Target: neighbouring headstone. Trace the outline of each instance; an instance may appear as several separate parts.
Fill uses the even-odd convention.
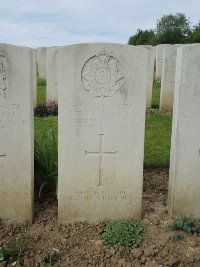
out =
[[[163,59],[162,76],[161,83],[160,102],[160,108],[161,110],[172,111],[173,109],[174,88],[175,84],[175,78],[176,62],[177,48],[183,45],[170,45],[172,46],[168,46],[163,49]]]
[[[0,44],[0,219],[4,221],[17,221],[21,222],[26,220],[31,221],[32,219],[33,207],[33,162],[34,157],[33,142],[33,101],[32,97],[34,84],[33,79],[36,79],[36,73],[34,73],[33,63],[34,59],[33,50],[29,48],[21,47],[10,45]]]
[[[46,47],[41,47],[37,48],[37,59],[38,73],[38,77],[42,79],[46,79]]]
[[[57,102],[58,102],[58,87],[57,74],[56,61],[56,57],[58,50],[62,47],[57,46],[55,47],[48,47],[46,51],[46,60],[47,76],[47,80],[46,95],[46,99],[47,101],[51,100]]]
[[[144,134],[146,95],[146,83],[148,56],[148,51],[142,48],[131,46],[115,44],[105,44],[84,44],[68,46],[59,50],[57,58],[59,95],[59,174],[58,197],[58,217],[60,222],[67,223],[86,220],[92,222],[108,219],[120,219],[137,218],[141,217],[143,174]]]
[[[171,215],[179,215],[182,213],[193,216],[200,219],[200,176],[199,178],[200,170],[200,44],[185,46],[178,48],[177,57],[175,88],[173,114],[172,137],[171,148],[170,171],[168,205]]]
[[[162,76],[162,72],[163,60],[163,51],[164,47],[171,46],[170,44],[159,44],[161,45],[157,45],[156,50],[156,65],[155,80],[161,80]]]
[[[154,72],[155,54],[155,50],[153,46],[149,45],[140,45],[140,47],[143,47],[147,49],[148,51],[148,61],[147,80],[146,97],[146,106],[147,108],[151,107],[152,97],[152,90],[153,86]]]
[[[35,49],[33,49],[33,73],[35,74],[35,78],[33,80],[33,107],[36,107],[37,105],[37,50]]]

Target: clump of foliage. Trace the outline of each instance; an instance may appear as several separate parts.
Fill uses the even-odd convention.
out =
[[[7,245],[8,246],[0,247],[0,262],[2,261],[6,261],[7,263],[11,263],[17,261],[15,262],[20,262],[21,257],[24,255],[24,252],[28,244],[28,239],[23,235],[22,234],[19,238],[15,238],[11,239]]]
[[[34,115],[38,117],[55,116],[59,115],[58,114],[58,103],[57,105],[56,101],[52,100],[49,100],[45,103],[40,104],[36,107],[35,107],[34,111]]]
[[[133,45],[147,45],[170,44],[175,44],[196,43],[200,43],[200,22],[192,27],[191,28],[191,23],[184,13],[180,13],[172,14],[167,15],[163,15],[157,22],[155,29],[147,29],[143,30],[139,28],[136,33],[129,38],[128,44]]]
[[[46,108],[50,116],[51,115],[58,115],[58,105],[56,101],[54,100],[48,100],[46,103]]]
[[[192,43],[200,43],[200,21],[198,24],[193,27],[190,39],[191,44]]]
[[[38,105],[34,108],[34,116],[40,117],[44,117],[49,116],[49,114],[47,110],[46,105],[47,104],[43,103]]]
[[[200,233],[200,222],[190,218],[185,215],[182,214],[181,216],[172,223],[167,226],[172,230],[179,231],[183,231],[185,232],[194,234],[195,233]]]
[[[38,117],[55,116],[59,115],[58,114],[58,103],[57,105],[56,101],[52,100],[49,100],[45,103],[39,104],[38,106],[34,108],[34,115]]]
[[[40,138],[41,139],[35,139],[34,156],[35,174],[37,178],[37,180],[39,184],[39,191],[38,196],[40,197],[43,190],[45,188],[56,193],[57,191],[58,169],[58,159],[57,140],[53,129],[49,129],[48,131],[43,132]]]
[[[141,241],[141,235],[140,235],[143,229],[143,225],[140,221],[128,220],[124,220],[120,221],[117,221],[111,222],[107,224],[102,235],[102,238],[106,244],[111,246],[116,245],[118,245],[132,248],[137,247],[140,245]]]
[[[130,37],[128,43],[130,45],[156,45],[156,37],[154,31],[155,30],[144,30],[138,29],[136,34]]]
[[[181,233],[177,232],[178,233],[174,233],[172,237],[173,240],[175,241],[183,239],[183,235]]]
[[[168,15],[164,15],[159,21],[158,19],[156,30],[156,35],[159,43],[163,44],[165,43],[174,44],[183,43],[187,43],[191,35],[190,22],[183,13],[177,13],[174,15],[172,14]]]

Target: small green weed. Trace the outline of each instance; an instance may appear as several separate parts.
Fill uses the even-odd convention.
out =
[[[0,247],[0,262],[3,261],[5,256],[4,255],[3,249],[4,248]]]
[[[174,233],[172,237],[173,240],[175,241],[183,239],[183,235],[181,233],[177,232],[178,233]]]
[[[34,151],[35,159],[35,174],[36,174],[39,181],[39,191],[38,196],[40,197],[42,192],[45,187],[47,187],[52,190],[56,193],[57,191],[58,166],[58,159],[57,142],[55,134],[53,129],[49,129],[48,131],[43,132],[39,139],[35,139],[35,149],[34,147],[35,153]]]
[[[52,266],[56,261],[58,256],[58,252],[55,250],[51,251],[48,251],[45,255],[43,261],[44,262],[50,264]]]
[[[128,220],[124,220],[120,221],[117,221],[108,223],[106,226],[102,235],[102,238],[106,244],[111,246],[115,245],[119,245],[132,248],[137,247],[140,245],[141,241],[141,237],[140,235],[143,229],[143,225],[140,221]]]
[[[190,218],[183,214],[172,223],[167,226],[172,230],[177,231],[183,231],[185,232],[194,234],[195,233],[200,233],[200,222]]]
[[[19,238],[15,238],[11,239],[7,246],[3,247],[0,248],[0,261],[4,261],[3,260],[9,263],[16,261],[19,262],[21,258],[23,255],[28,243],[28,239],[23,235],[22,234]]]

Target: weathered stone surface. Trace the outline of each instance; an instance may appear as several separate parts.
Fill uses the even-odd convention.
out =
[[[175,84],[175,78],[176,62],[177,48],[183,45],[172,45],[163,48],[163,60],[162,75],[161,84],[160,103],[160,109],[164,109],[167,111],[172,111],[173,109],[174,88]]]
[[[170,44],[159,44],[161,45],[157,45],[156,50],[156,68],[155,79],[157,80],[161,80],[162,76],[162,72],[163,60],[163,51],[164,47],[171,46]]]
[[[46,99],[47,101],[50,100],[58,102],[58,87],[57,74],[56,61],[56,57],[58,50],[62,47],[57,46],[55,47],[48,47],[46,51],[46,62],[47,62],[46,66],[47,70],[47,84],[46,95]]]
[[[67,223],[86,220],[92,222],[107,219],[118,219],[139,218],[141,214],[142,200],[143,168],[144,129],[146,98],[146,81],[147,73],[148,53],[146,49],[132,46],[113,44],[82,44],[65,47],[59,50],[57,55],[59,98],[59,174],[58,197],[58,217],[60,222]]]
[[[39,78],[46,79],[46,47],[41,47],[37,48],[37,56],[38,70],[38,74]]]
[[[32,220],[33,204],[33,97],[32,99],[34,80],[36,77],[33,64],[34,58],[32,49],[10,45],[0,44],[0,219],[7,221],[19,221]]]
[[[139,47],[143,47],[147,49],[148,51],[148,59],[147,76],[147,80],[146,97],[146,106],[147,108],[151,107],[152,97],[152,90],[153,86],[154,72],[155,54],[155,50],[153,46],[149,45],[142,45]]]
[[[33,106],[36,107],[37,105],[37,50],[35,49],[33,49],[33,75],[34,73],[33,82]]]
[[[173,116],[172,139],[171,149],[170,170],[168,205],[171,215],[177,215],[184,213],[200,218],[200,208],[199,204],[200,200],[200,181],[199,177],[200,169],[200,143],[199,139],[200,135],[200,58],[200,44],[186,46],[178,48],[177,56],[176,77],[175,83],[174,104]]]

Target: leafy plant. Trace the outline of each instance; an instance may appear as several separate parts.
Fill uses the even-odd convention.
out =
[[[58,157],[57,144],[57,140],[54,132],[53,129],[49,129],[47,132],[43,132],[40,139],[35,139],[35,149],[34,147],[35,153],[35,174],[36,174],[39,181],[39,191],[38,196],[40,197],[42,192],[45,187],[47,187],[51,189],[55,192],[57,192],[58,167]]]
[[[47,104],[43,103],[38,105],[34,108],[34,116],[40,117],[44,117],[49,116],[49,114],[47,110],[46,105]]]
[[[185,232],[194,234],[195,233],[200,233],[200,222],[197,221],[190,218],[183,214],[181,216],[172,223],[167,226],[172,230],[181,230]]]
[[[15,261],[19,262],[21,258],[23,255],[28,243],[28,239],[23,235],[22,235],[18,238],[11,239],[7,246],[3,247],[0,248],[0,261],[2,261],[4,260],[10,263]]]
[[[173,240],[175,241],[183,239],[183,235],[181,233],[177,232],[178,233],[174,233],[172,237]]]
[[[115,245],[119,245],[127,247],[131,247],[131,248],[139,246],[141,242],[141,237],[140,235],[143,229],[143,225],[140,221],[128,220],[123,220],[121,221],[117,221],[108,223],[106,226],[102,235],[102,238],[106,244],[111,246]]]
[[[130,37],[128,41],[128,44],[131,45],[156,45],[156,38],[154,30],[145,30],[137,29],[137,30],[136,34]]]
[[[59,253],[55,250],[51,251],[48,251],[45,255],[43,261],[43,262],[47,263],[51,265],[53,265],[53,262],[54,264],[57,258],[58,254]]]

